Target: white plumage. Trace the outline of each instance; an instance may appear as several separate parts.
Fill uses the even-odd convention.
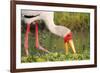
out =
[[[54,12],[38,11],[34,11],[30,10],[32,11],[28,10],[22,10],[22,20],[24,20],[24,22],[30,24],[35,22],[33,21],[39,20],[43,20],[45,23],[47,27],[50,31],[51,32],[56,35],[62,37],[64,37],[67,33],[71,32],[69,31],[71,30],[63,26],[58,26],[54,24]],[[26,15],[29,16],[35,16],[37,17],[27,18],[23,17]]]

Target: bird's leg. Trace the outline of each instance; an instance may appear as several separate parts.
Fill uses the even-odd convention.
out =
[[[38,22],[36,20],[35,27],[35,47],[38,48],[39,46],[38,34]]]
[[[69,44],[72,49],[73,53],[77,53],[76,52],[72,38],[72,33],[71,32],[67,34],[64,38],[65,45],[66,51],[68,48],[68,44],[66,43],[70,43]],[[67,44],[67,45],[66,46],[66,44]],[[67,51],[66,52],[67,54]]]
[[[30,31],[30,24],[27,24],[26,33],[25,32],[25,36],[24,40],[25,38],[24,45],[25,53],[28,57],[29,54],[28,45],[28,35]]]
[[[48,53],[49,53],[49,51],[41,46],[39,43],[38,34],[38,22],[36,20],[35,27],[35,37],[36,41],[34,42],[36,42],[35,46],[36,48]]]

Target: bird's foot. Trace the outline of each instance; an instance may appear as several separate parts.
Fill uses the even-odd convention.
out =
[[[49,53],[51,52],[41,46],[40,45],[38,49],[48,53]]]

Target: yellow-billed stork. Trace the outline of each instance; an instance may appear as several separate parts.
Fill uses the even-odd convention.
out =
[[[30,25],[31,23],[35,24],[35,26],[36,34],[35,32],[36,38],[36,48],[38,48],[46,52],[50,52],[48,50],[43,48],[39,43],[38,36],[38,24],[37,20],[43,20],[44,21],[46,26],[49,30],[50,32],[54,34],[63,38],[64,39],[65,47],[66,54],[68,54],[68,43],[72,49],[72,50],[75,54],[76,52],[72,38],[72,34],[71,30],[66,27],[58,25],[55,25],[54,22],[54,12],[39,11],[27,10],[22,10],[21,16],[22,14],[22,19],[25,23],[26,25],[27,23],[27,27],[25,36],[25,40],[24,44],[25,50],[26,55],[29,55],[28,48],[28,34],[30,30]]]

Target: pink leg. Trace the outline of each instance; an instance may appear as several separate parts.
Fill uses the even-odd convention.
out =
[[[35,39],[36,39],[35,43],[35,47],[38,49],[49,53],[49,51],[41,46],[39,43],[39,41],[38,37],[39,39],[38,34],[38,22],[36,22],[35,29]]]
[[[29,54],[28,47],[28,35],[30,31],[30,24],[27,24],[27,27],[25,35],[25,42],[24,43],[25,53],[28,57]]]
[[[39,48],[39,44],[38,40],[39,42],[38,37],[38,22],[36,22],[35,29],[35,37],[36,39],[35,44],[36,42],[35,47],[38,48]]]

